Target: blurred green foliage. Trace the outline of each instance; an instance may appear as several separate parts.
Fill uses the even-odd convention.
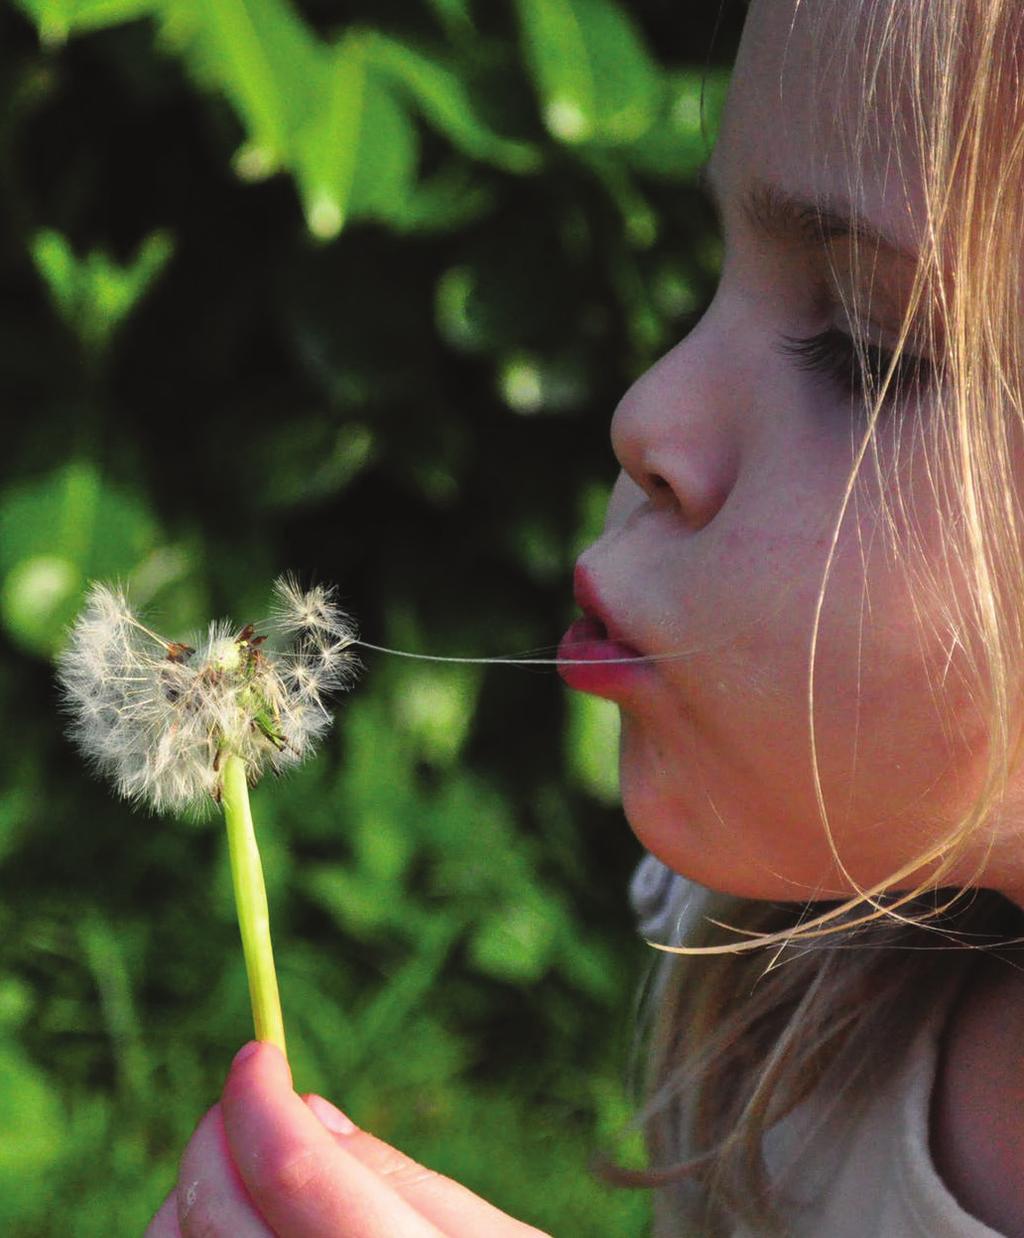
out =
[[[12,0],[0,5],[0,398],[6,413],[0,469],[0,670],[8,734],[0,774],[0,1232],[18,1237],[138,1235],[174,1180],[177,1158],[251,1024],[221,829],[132,813],[90,777],[64,738],[50,662],[91,578],[118,578],[172,636],[217,615],[258,619],[279,570],[337,582],[370,641],[441,654],[551,653],[571,613],[573,558],[599,531],[613,471],[606,420],[630,380],[682,334],[709,297],[718,261],[712,223],[693,186],[717,117],[743,6],[647,0],[350,0]],[[548,671],[428,665],[367,654],[365,682],[344,703],[327,749],[297,775],[255,793],[296,1085],[334,1097],[363,1125],[554,1235],[641,1235],[647,1226],[647,1198],[600,1185],[589,1168],[598,1150],[636,1161],[625,1072],[637,989],[649,956],[631,925],[624,889],[639,850],[616,806],[614,710],[568,694]]]

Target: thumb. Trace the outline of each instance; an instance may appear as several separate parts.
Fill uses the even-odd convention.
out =
[[[236,1055],[222,1093],[220,1107],[229,1153],[259,1216],[274,1233],[297,1238],[441,1238],[439,1231],[376,1175],[345,1151],[294,1092],[287,1060],[276,1046],[252,1041]]]
[[[478,1238],[483,1232],[495,1238],[549,1238],[538,1229],[513,1219],[454,1180],[423,1166],[389,1144],[358,1128],[330,1102],[315,1094],[307,1094],[302,1098],[312,1112],[334,1136],[339,1146],[373,1172],[431,1223],[449,1238]]]

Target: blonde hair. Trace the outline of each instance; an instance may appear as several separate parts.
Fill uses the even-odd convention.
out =
[[[975,801],[949,833],[884,880],[865,890],[846,873],[832,837],[815,759],[820,814],[837,863],[855,894],[829,904],[784,905],[720,898],[708,921],[677,955],[664,961],[656,989],[645,1122],[653,1169],[616,1175],[619,1181],[658,1187],[655,1234],[728,1235],[740,1220],[761,1236],[784,1232],[762,1156],[766,1131],[818,1088],[854,1106],[889,1068],[938,997],[978,957],[969,949],[949,951],[950,940],[966,947],[1003,942],[1022,931],[1022,910],[983,885],[987,851],[969,879],[947,879],[968,845],[982,838],[1005,794],[1020,748],[1024,577],[1024,522],[1015,474],[1014,439],[1024,442],[1024,342],[1020,292],[1024,266],[1024,13],[1016,0],[821,0],[811,20],[831,19],[841,31],[813,41],[843,62],[808,66],[816,81],[862,82],[855,115],[844,118],[848,168],[856,169],[882,124],[902,125],[901,138],[923,176],[921,254],[897,356],[908,342],[932,355],[936,371],[927,417],[917,426],[939,509],[954,512],[939,564],[914,557],[914,584],[937,598],[951,599],[950,574],[962,579],[960,610],[942,616],[984,726],[985,760]],[[869,394],[870,416],[837,520],[833,547],[867,464],[883,467],[877,448],[879,418],[897,376],[895,366]],[[911,527],[889,478],[881,515],[897,549],[896,530]],[[808,703],[814,736],[814,649],[812,641]],[[829,576],[826,570],[815,616],[815,641]],[[726,941],[713,919],[739,930]]]

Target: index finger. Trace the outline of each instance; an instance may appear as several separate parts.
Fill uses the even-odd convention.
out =
[[[258,1210],[274,1230],[291,1238],[444,1238],[440,1231],[354,1157],[344,1151],[293,1090],[290,1071],[282,1053],[273,1045],[252,1041],[236,1056],[221,1098],[224,1127],[235,1164]]]

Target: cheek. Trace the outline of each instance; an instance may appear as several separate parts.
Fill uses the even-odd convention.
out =
[[[621,778],[624,808],[641,841],[673,867],[714,888],[751,898],[794,898],[848,893],[850,885],[833,858],[817,799],[809,715],[808,675],[811,623],[798,624],[795,615],[813,615],[813,597],[809,593],[729,645],[693,659],[651,711],[623,716]],[[841,861],[861,885],[884,880],[952,827],[978,788],[980,722],[941,620],[908,593],[905,572],[875,570],[866,596],[862,561],[845,573],[840,561],[822,610],[815,658],[813,751],[830,828]]]
[[[823,606],[815,667],[815,718],[823,787],[830,811],[846,812],[852,824],[951,821],[966,806],[977,787],[977,772],[984,758],[984,725],[950,608],[956,586],[949,580],[931,583],[908,555],[885,556],[880,550],[856,567],[841,568]]]

